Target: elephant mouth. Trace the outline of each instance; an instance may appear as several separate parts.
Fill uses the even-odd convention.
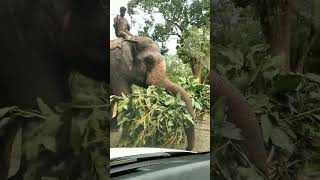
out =
[[[138,79],[133,79],[132,82],[133,80],[133,84],[135,84],[143,88],[148,88],[147,79],[147,74],[144,74],[146,75],[142,78]]]

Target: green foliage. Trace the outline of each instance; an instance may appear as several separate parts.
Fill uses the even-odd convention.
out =
[[[279,61],[278,57],[271,57],[267,52],[269,48],[261,43],[247,49],[219,47],[220,59],[217,64],[217,69],[231,80],[237,87],[243,91],[260,120],[265,142],[269,148],[274,146],[278,155],[288,159],[289,163],[299,159],[305,162],[312,161],[319,158],[315,153],[318,146],[314,141],[305,140],[307,139],[320,138],[318,117],[319,111],[319,90],[320,85],[319,80],[320,76],[313,74],[308,74],[304,75],[292,73],[288,74],[283,74],[279,69]],[[301,164],[290,168],[299,168]]]
[[[243,150],[236,144],[230,140],[224,140],[221,146],[215,148],[211,154],[211,162],[212,166],[211,171],[211,177],[218,179],[235,180],[233,179],[254,180],[261,180],[268,179],[252,165],[246,156]],[[232,129],[227,129],[230,130]],[[223,141],[218,141],[221,142]]]
[[[265,0],[250,1],[242,0],[213,0],[211,10],[213,14],[211,24],[211,34],[214,44],[212,44],[215,67],[219,72],[227,77],[242,91],[255,111],[260,122],[265,142],[268,150],[275,148],[274,160],[281,164],[272,164],[274,170],[271,174],[275,180],[286,170],[292,178],[303,168],[314,171],[319,171],[319,147],[317,139],[319,139],[319,76],[314,74],[299,74],[295,73],[283,74],[279,68],[280,57],[273,57],[269,55],[269,47],[265,43],[264,33],[260,25],[260,18],[271,19],[277,17],[283,10],[285,1]],[[247,160],[242,151],[229,139],[237,139],[238,129],[232,130],[232,124],[226,131],[216,123],[213,131],[217,132],[211,137],[215,139],[213,161],[214,168],[212,173],[218,179],[238,179],[242,173],[235,170],[239,167],[254,168]],[[312,4],[318,1],[292,1],[293,16],[291,23],[291,64],[294,66],[303,54],[310,41],[312,33],[312,24],[317,25],[317,17],[314,10],[318,8]],[[221,121],[225,119],[223,110],[215,112],[215,120]],[[316,58],[318,46],[314,45],[311,50],[306,56]],[[252,173],[247,173],[252,175],[251,179],[258,179]],[[247,175],[240,179],[250,179]],[[227,135],[222,132],[233,131]]]
[[[165,92],[165,90],[159,87],[151,86],[147,89],[140,88],[135,86],[131,95],[113,96],[116,101],[114,112],[114,116],[117,115],[118,123],[124,128],[123,133],[125,138],[120,141],[120,146],[130,147],[134,146],[155,147],[157,146],[175,148],[182,148],[185,138],[184,128],[189,127],[194,125],[194,120],[187,111],[185,103],[181,100],[179,95],[174,97]],[[200,116],[204,113],[208,113],[210,105],[209,86],[197,83],[194,79],[188,78],[180,78],[179,82],[192,96],[192,103],[196,116],[196,118]]]
[[[70,104],[61,103],[53,108],[48,106],[42,99],[37,98],[38,108],[33,110],[24,110],[14,106],[0,109],[0,137],[3,138],[3,135],[11,133],[14,135],[10,159],[9,177],[14,177],[20,179],[32,180],[41,179],[67,179],[90,180],[95,179],[100,180],[109,179],[108,165],[109,133],[108,105],[106,101],[106,90],[102,93],[102,89],[94,88],[94,86],[100,87],[100,85],[75,73],[72,79],[74,102]],[[15,130],[7,130],[15,123]],[[99,91],[101,96],[97,96]],[[83,90],[85,88],[87,92]]]
[[[167,70],[167,75],[169,78],[171,80],[176,83],[179,81],[179,77],[185,77],[192,76],[192,72],[190,67],[186,64],[184,64],[180,58],[176,55],[170,56],[169,55],[165,57],[167,63],[166,67],[167,65],[166,72]]]
[[[120,97],[114,97],[117,101],[116,107],[118,112],[118,122],[124,129],[123,131],[125,139],[121,142],[120,146],[129,147],[143,146],[154,147],[160,146],[162,147],[179,148],[176,146],[181,144],[184,137],[184,128],[192,126],[194,123],[191,117],[186,110],[185,103],[181,100],[179,96],[175,98],[166,93],[163,89],[152,86],[146,89],[135,87],[133,93],[127,96],[123,95]]]
[[[7,122],[7,124],[2,126],[0,131],[6,132],[6,125],[13,123],[17,123],[19,119],[24,118],[25,122],[20,125],[16,133],[12,148],[10,163],[9,178],[19,172],[25,179],[50,178],[54,178],[89,179],[105,179],[108,173],[106,168],[108,159],[106,156],[109,144],[107,122],[104,110],[86,107],[86,109],[79,112],[78,107],[74,106],[66,107],[55,110],[46,105],[41,99],[38,99],[38,106],[41,111],[28,111],[22,110],[17,107],[11,107],[9,112],[8,109],[1,109],[2,112],[7,111],[6,115],[1,118],[1,123]],[[20,169],[21,166],[27,166],[25,170]]]
[[[192,98],[192,100],[193,108],[196,114],[196,116],[202,113],[209,112],[210,108],[210,86],[206,84],[202,84],[196,81],[193,76],[190,76],[186,77],[179,77],[178,85],[179,83],[187,92],[191,94]]]
[[[317,141],[313,140],[319,138],[319,124],[317,119],[319,112],[319,100],[318,96],[319,78],[316,74],[282,74],[278,67],[281,61],[280,57],[273,57],[268,54],[269,46],[265,44],[263,35],[259,20],[256,16],[256,7],[252,6],[251,2],[245,1],[239,1],[235,4],[227,1],[213,0],[212,10],[215,14],[212,18],[211,33],[214,44],[212,44],[214,52],[213,55],[216,70],[230,79],[236,87],[240,89],[246,97],[254,109],[261,124],[261,128],[263,132],[264,140],[269,150],[273,147],[275,147],[276,156],[285,159],[285,165],[292,164],[289,169],[297,172],[306,164],[312,165],[312,170],[319,170],[316,164],[319,158]],[[214,173],[215,177],[223,179],[237,179],[240,172],[233,170],[239,167],[255,167],[249,163],[244,155],[242,150],[237,148],[230,139],[238,139],[239,128],[232,129],[231,124],[227,130],[216,122],[214,129],[215,133],[212,138],[216,139],[215,143],[211,149],[214,149]],[[308,27],[302,27],[302,25],[308,24],[308,18],[310,14],[309,2],[295,1],[296,7],[303,16],[298,16],[299,21],[294,21],[292,45],[292,49],[295,49],[308,32]],[[222,111],[221,115],[215,111],[215,120],[222,123],[225,118]],[[258,8],[269,9],[271,12],[277,8],[271,9],[273,3],[279,3],[271,1],[268,5],[259,6]],[[289,167],[281,167],[286,169]]]
[[[219,45],[227,46],[231,45],[241,47],[249,47],[258,44],[263,43],[264,39],[259,19],[254,16],[255,12],[255,8],[251,6],[238,7],[230,0],[213,0],[212,3],[211,10],[214,14],[211,18],[210,24],[211,30],[210,28],[211,37],[209,38],[213,39],[214,44],[213,49]],[[215,55],[215,53],[212,54]]]
[[[193,26],[183,35],[183,42],[182,42],[177,54],[183,61],[183,62],[187,64],[190,63],[190,59],[194,58],[195,59],[202,64],[202,66],[206,68],[206,69],[210,69],[210,56],[209,35],[209,30],[207,27],[197,28]]]
[[[170,35],[176,35],[180,37],[188,27],[190,25],[195,26],[199,28],[203,26],[208,26],[209,22],[207,18],[209,14],[209,0],[195,0],[191,1],[187,0],[176,0],[172,1],[166,0],[165,1],[159,0],[132,0],[128,2],[128,14],[132,16],[140,10],[147,13],[149,17],[145,17],[145,22],[146,26],[144,28],[143,34],[153,38],[156,41],[163,42],[167,40]],[[165,21],[164,23],[154,22],[154,18],[155,14],[161,15]]]

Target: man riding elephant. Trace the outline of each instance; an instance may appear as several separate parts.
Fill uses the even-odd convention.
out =
[[[133,35],[129,32],[130,30],[130,26],[126,18],[124,17],[126,12],[126,8],[122,6],[121,8],[120,6],[120,17],[118,14],[114,19],[114,23],[113,27],[115,28],[115,33],[117,37],[122,37],[126,39],[128,39],[130,38],[128,37]]]

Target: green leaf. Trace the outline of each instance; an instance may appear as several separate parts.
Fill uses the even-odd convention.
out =
[[[170,122],[169,120],[168,125],[170,127],[174,126],[174,124],[171,120]]]
[[[173,103],[174,101],[174,99],[170,99],[164,102],[165,105],[169,105]]]
[[[194,104],[195,108],[196,108],[201,111],[202,109],[201,105],[199,103],[195,101],[194,100]]]
[[[10,107],[5,107],[0,109],[0,119],[6,115],[8,113],[13,110],[17,108],[16,106],[12,106]]]
[[[263,52],[267,50],[268,48],[269,47],[265,44],[258,44],[250,48],[250,50],[248,54],[247,55],[248,60],[252,61],[254,60],[253,57],[255,53],[259,52]]]
[[[53,115],[46,117],[46,120],[44,124],[43,123],[43,127],[46,132],[46,134],[55,134],[61,125],[63,124],[60,120],[60,116],[56,115]]]
[[[45,115],[51,115],[55,114],[48,105],[44,103],[42,99],[38,97],[37,100],[38,106],[41,112]]]
[[[305,76],[306,77],[310,80],[314,81],[315,82],[320,83],[320,76],[316,74],[310,73],[306,73]]]
[[[276,91],[277,92],[286,92],[296,90],[296,89],[299,85],[302,79],[300,75],[278,75],[275,80],[274,83],[274,88]]]
[[[21,162],[22,148],[22,128],[19,128],[14,139],[14,141],[12,145],[12,148],[10,154],[10,164],[8,172],[8,178],[12,177],[13,176],[19,171]]]
[[[246,178],[246,180],[264,180],[258,173],[254,168],[250,168],[238,167],[237,169],[239,173],[241,176]]]
[[[280,72],[276,70],[271,70],[269,71],[263,71],[263,77],[268,80],[271,80]]]
[[[290,153],[292,153],[294,150],[294,146],[289,137],[284,131],[278,128],[274,128],[272,129],[271,138],[272,142],[279,147],[283,148],[285,150]]]
[[[13,120],[13,119],[9,117],[4,117],[6,118],[0,119],[0,129],[4,127],[12,120]]]
[[[267,143],[271,135],[273,127],[271,122],[267,116],[268,115],[262,115],[261,118],[261,124],[263,133],[264,141]]]
[[[239,49],[234,50],[226,49],[224,50],[220,50],[219,53],[220,53],[224,56],[229,58],[227,59],[231,60],[229,61],[235,64],[242,65],[243,54],[239,51]]]
[[[312,114],[313,117],[320,121],[320,115],[316,114]],[[0,127],[1,127],[1,126],[0,125]]]
[[[215,129],[216,133],[223,137],[236,140],[243,140],[243,136],[241,134],[241,129],[237,128],[236,125],[230,122],[224,121],[226,122],[221,123],[219,127]]]
[[[44,136],[44,138],[43,136],[41,140],[42,142],[42,143],[46,149],[52,151],[52,152],[56,152],[56,139],[54,137],[48,136]]]
[[[24,152],[26,155],[26,159],[29,160],[36,158],[38,155],[39,150],[39,146],[42,142],[41,143],[41,138],[35,137],[37,138],[29,139],[25,142],[23,146],[25,150]]]

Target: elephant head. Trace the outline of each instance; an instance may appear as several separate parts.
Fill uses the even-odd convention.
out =
[[[120,76],[115,76],[119,81],[119,77],[125,78],[130,85],[134,84],[138,85],[142,87],[146,87],[152,85],[156,85],[165,88],[166,90],[174,95],[180,94],[182,99],[186,104],[188,112],[193,116],[193,113],[190,95],[180,86],[174,83],[167,78],[166,71],[166,63],[164,57],[161,55],[159,46],[152,39],[145,37],[136,37],[132,40],[124,40],[121,45],[121,49],[112,50],[111,52],[111,76],[118,75]],[[117,81],[111,84],[112,87]],[[118,62],[112,62],[112,61],[116,60]],[[116,58],[112,56],[116,55]]]
[[[152,39],[145,37],[134,37],[133,39],[127,40],[122,40],[120,49],[114,49],[110,51],[110,56],[111,88],[114,94],[128,93],[132,92],[130,86],[134,84],[143,87],[147,87],[151,85],[154,85],[162,87],[174,95],[180,94],[181,98],[186,104],[187,109],[189,113],[193,116],[193,110],[190,95],[179,85],[174,83],[167,78],[166,71],[166,63],[164,57],[161,55],[159,46]],[[192,149],[193,145],[194,135],[194,129],[190,127],[186,132],[188,140],[188,145],[187,149]]]

